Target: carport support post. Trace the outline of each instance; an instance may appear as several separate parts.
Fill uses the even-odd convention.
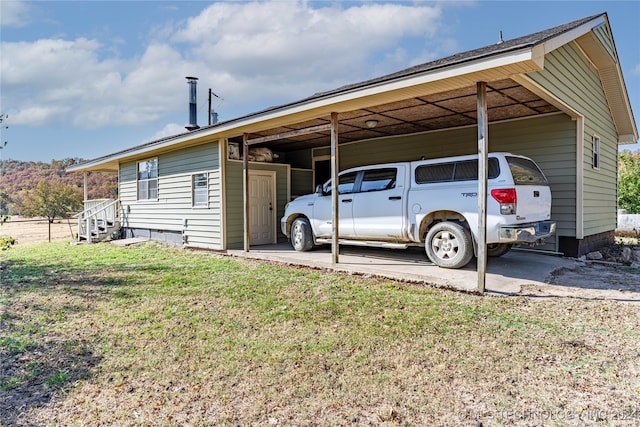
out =
[[[488,130],[487,101],[486,97],[487,91],[487,86],[486,82],[477,82],[477,110],[478,132],[478,219],[477,242],[477,291],[483,294],[485,292],[486,270],[487,263],[486,240],[487,207],[488,175]]]
[[[88,174],[89,173],[85,172],[83,174],[83,194],[84,202],[86,203],[88,200]],[[86,206],[84,206],[83,209],[86,209]]]
[[[248,157],[249,146],[248,141],[249,138],[246,132],[243,136],[243,195],[244,229],[244,252],[250,252],[250,222],[249,213],[250,215],[249,206],[249,180]]]
[[[332,264],[334,265],[339,262],[339,238],[338,234],[339,226],[339,202],[338,185],[339,161],[338,138],[338,113],[331,113],[331,161],[332,199]]]

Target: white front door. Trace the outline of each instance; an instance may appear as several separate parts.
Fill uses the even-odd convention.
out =
[[[277,243],[275,226],[276,222],[276,204],[275,189],[276,175],[275,171],[249,171],[249,204],[250,212],[249,216],[250,222],[250,245],[260,245]]]

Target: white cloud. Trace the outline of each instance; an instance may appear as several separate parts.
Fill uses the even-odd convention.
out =
[[[28,19],[31,9],[30,5],[26,1],[13,0],[11,1],[0,1],[0,26],[5,27],[22,27],[28,24]]]
[[[12,125],[24,125],[39,126],[52,123],[61,123],[66,115],[70,110],[70,108],[56,105],[55,106],[36,105],[32,106],[26,106],[18,110],[10,110],[8,114],[11,118]]]
[[[2,42],[2,102],[13,114],[14,124],[38,125],[67,123],[80,128],[150,124],[184,111],[186,121],[188,88],[183,77],[189,75],[200,76],[199,95],[201,108],[209,86],[225,99],[217,108],[223,121],[274,105],[299,99],[320,91],[363,80],[415,64],[419,59],[428,58],[436,49],[428,42],[438,35],[440,6],[367,3],[345,8],[333,4],[314,8],[308,2],[216,2],[177,27],[171,23],[160,23],[148,36],[154,40],[139,57],[123,58],[116,56],[118,41],[78,38],[74,40],[44,39],[31,42]],[[174,131],[173,125],[168,125],[159,135]],[[406,40],[413,41],[414,49],[407,48]]]
[[[324,80],[330,82],[343,79],[350,74],[366,72],[367,60],[377,53],[387,49],[394,49],[401,38],[416,37],[428,38],[435,33],[440,12],[437,7],[423,6],[407,6],[399,4],[368,4],[342,9],[335,6],[330,6],[313,9],[308,3],[274,2],[259,3],[216,3],[206,9],[198,16],[188,21],[185,27],[176,33],[173,40],[177,42],[188,42],[192,44],[191,54],[213,65],[222,66],[227,72],[240,79],[249,79],[266,75],[275,80]]]
[[[632,74],[636,75],[640,75],[640,64],[639,64],[633,69]]]
[[[174,123],[171,123],[166,125],[159,131],[154,134],[151,138],[151,140],[155,140],[188,132],[183,125],[179,125]],[[147,142],[146,140],[142,142]]]
[[[260,105],[259,109],[305,97],[317,92],[364,80],[413,65],[413,55],[422,55],[427,41],[438,33],[441,11],[438,6],[369,3],[344,9],[335,5],[312,7],[306,2],[289,2],[274,1],[257,3],[215,3],[184,24],[171,39],[177,45],[186,47],[185,56],[208,67],[209,72],[201,76],[201,85],[207,82],[226,98],[222,111],[231,107],[247,113],[257,110],[252,105]],[[416,52],[403,51],[400,55],[397,46],[408,38],[414,39],[419,47]]]

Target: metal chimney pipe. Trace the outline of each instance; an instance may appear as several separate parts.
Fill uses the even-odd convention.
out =
[[[189,131],[200,129],[197,123],[197,102],[196,89],[198,77],[186,77],[188,83],[190,87],[189,96],[189,123],[184,127]]]

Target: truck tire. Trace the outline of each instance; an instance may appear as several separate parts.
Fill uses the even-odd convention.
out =
[[[299,217],[293,221],[290,232],[292,247],[297,251],[308,251],[312,249],[314,245],[311,226],[307,218]]]
[[[465,266],[469,263],[473,256],[473,252],[470,233],[467,229],[458,223],[450,222],[440,222],[432,227],[427,234],[425,242],[425,250],[428,257],[433,263],[440,267],[447,268],[460,268]]]
[[[496,243],[492,244],[488,244],[487,247],[487,255],[490,257],[499,257],[509,252],[512,247],[512,244],[502,243]]]

